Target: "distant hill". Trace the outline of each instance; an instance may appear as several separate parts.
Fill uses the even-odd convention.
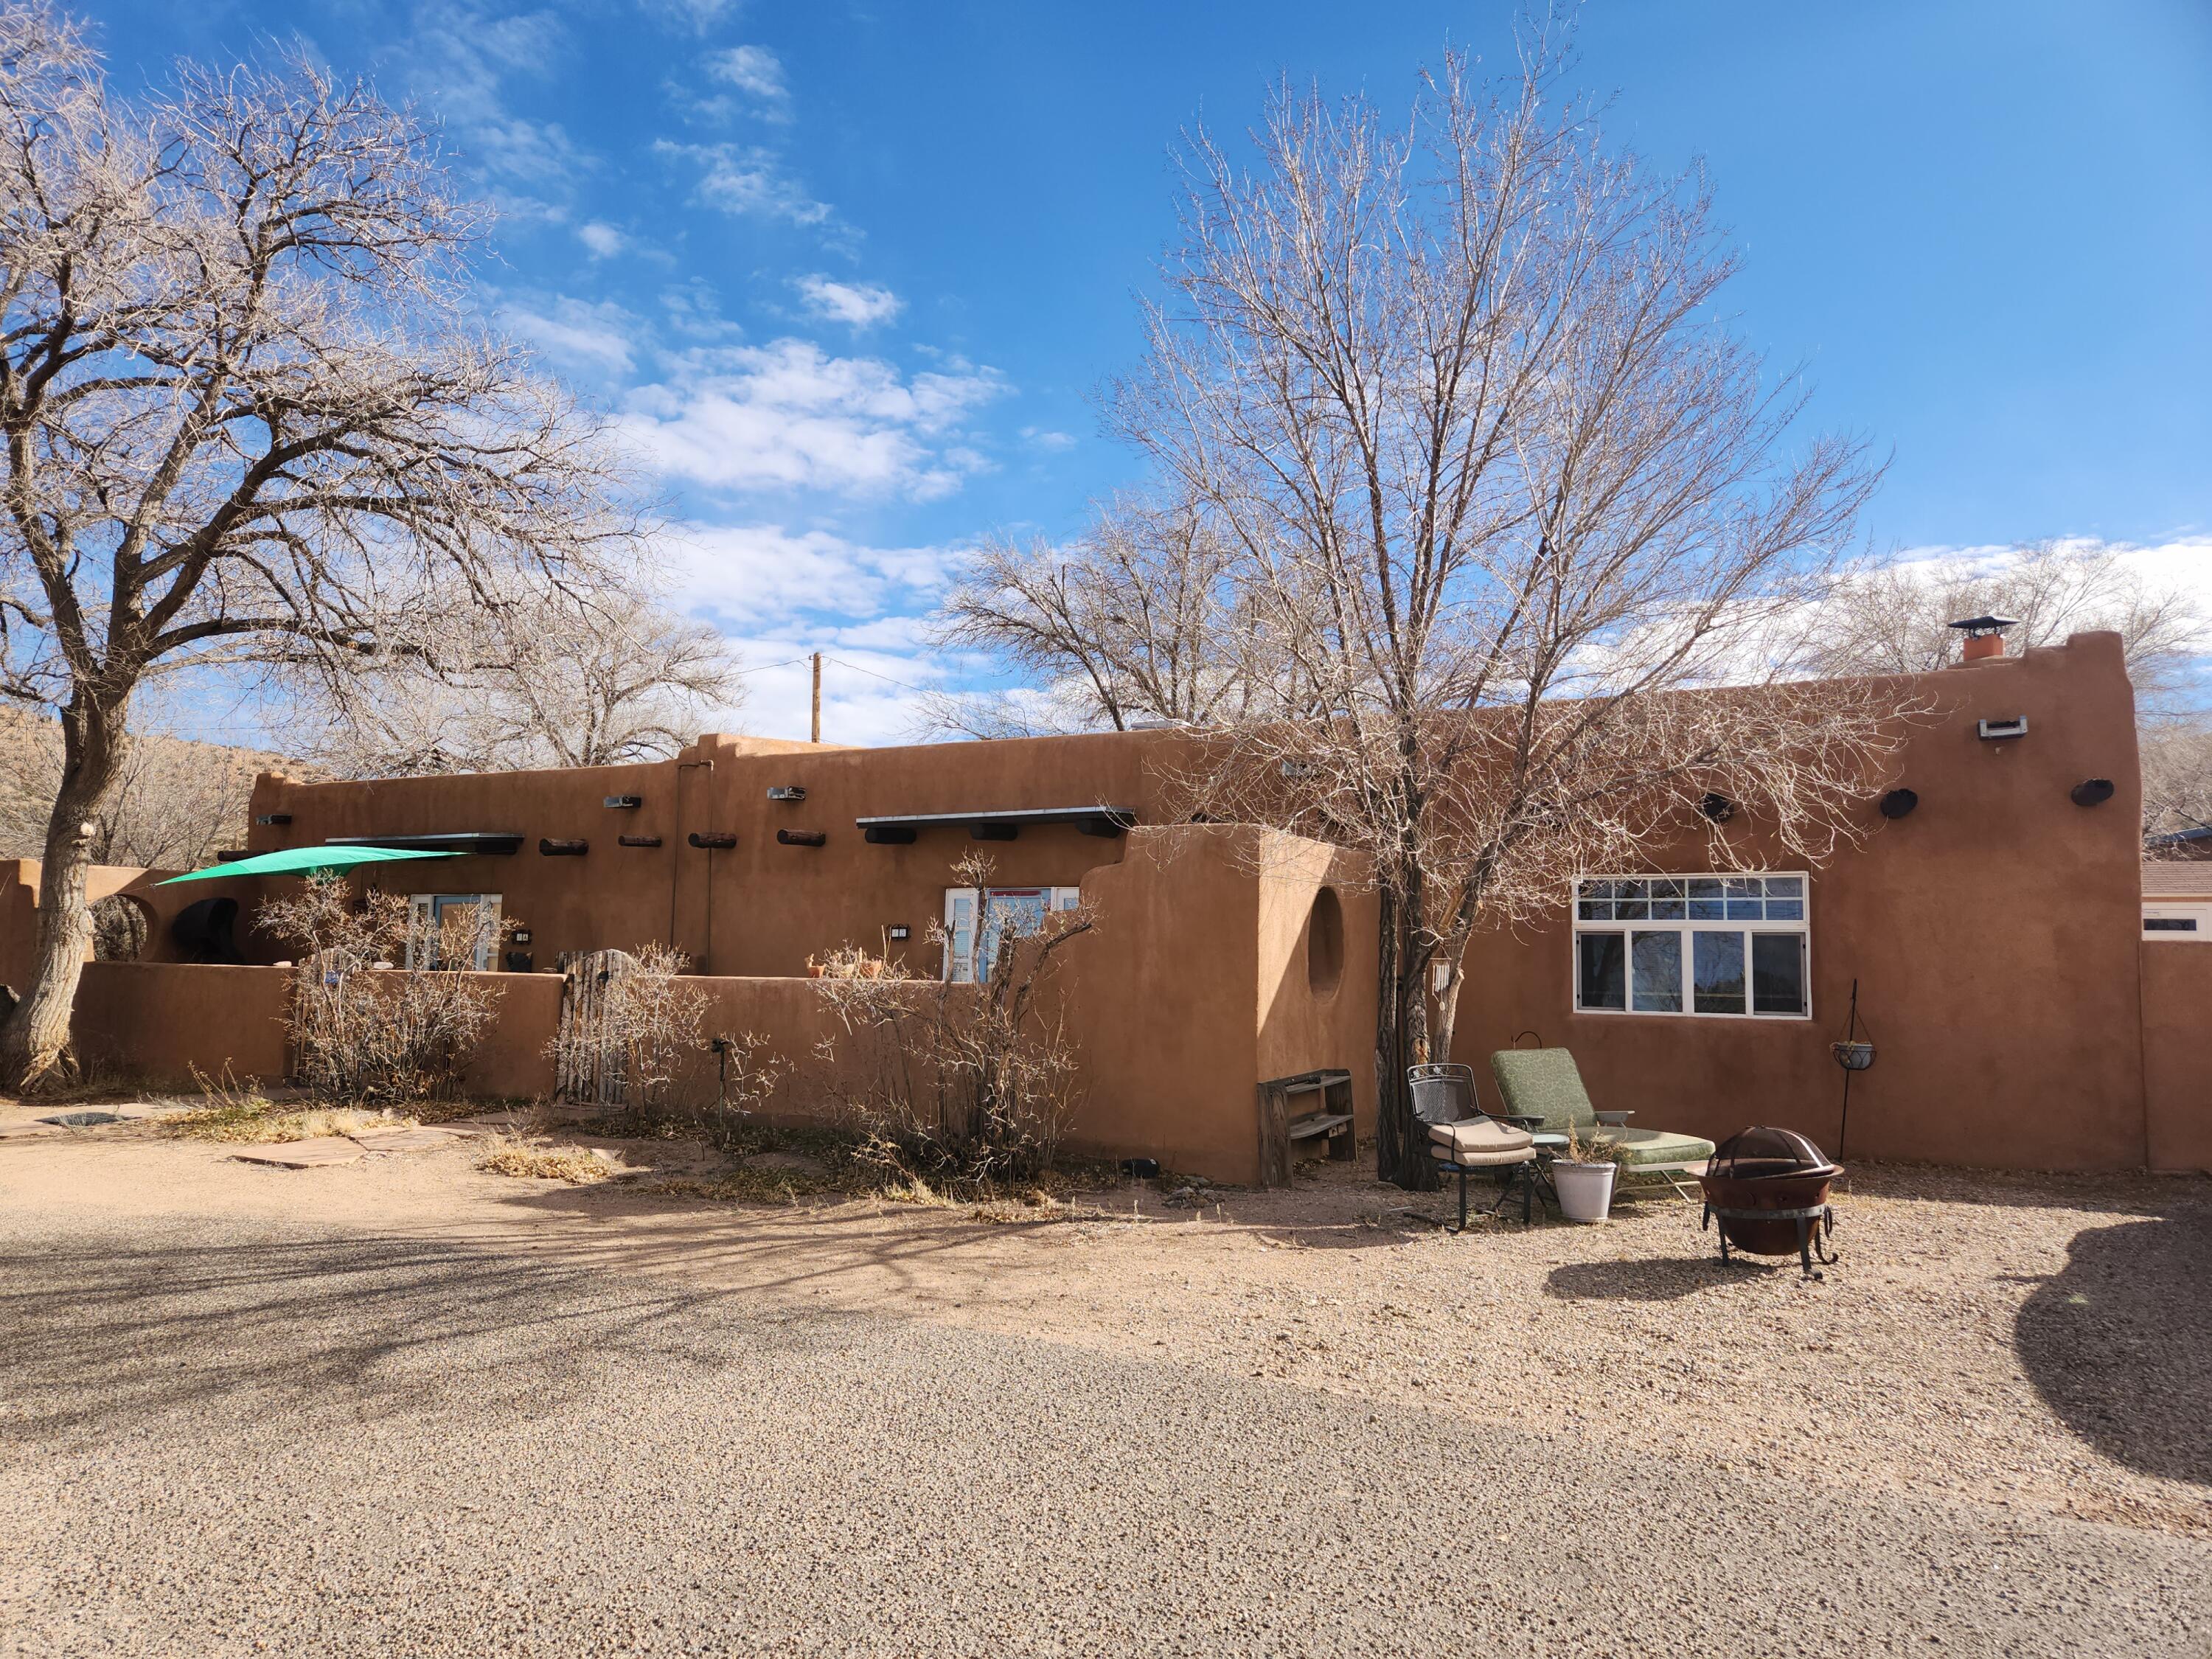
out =
[[[94,860],[100,864],[191,869],[211,862],[216,850],[245,845],[252,785],[258,772],[280,769],[295,776],[317,776],[317,769],[264,751],[150,733],[135,737],[118,796],[94,830]],[[47,819],[60,775],[63,741],[58,723],[20,708],[0,705],[0,858],[41,857]]]

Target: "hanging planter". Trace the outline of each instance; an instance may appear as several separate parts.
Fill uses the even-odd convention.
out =
[[[1848,1072],[1865,1071],[1874,1063],[1875,1049],[1872,1042],[1864,1041],[1838,1041],[1830,1046],[1839,1066]]]

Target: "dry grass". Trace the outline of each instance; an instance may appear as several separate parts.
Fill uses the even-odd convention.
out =
[[[521,1178],[562,1181],[575,1186],[599,1182],[628,1172],[611,1155],[599,1150],[535,1144],[504,1136],[490,1139],[475,1167],[483,1171]]]
[[[234,1092],[210,1098],[205,1104],[167,1116],[161,1125],[163,1133],[174,1136],[242,1144],[276,1144],[352,1134],[366,1130],[416,1127],[416,1118],[386,1109],[321,1107],[301,1108],[271,1103],[254,1093]]]

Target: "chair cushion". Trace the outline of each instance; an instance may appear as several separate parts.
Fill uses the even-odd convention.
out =
[[[1571,1126],[1586,1129],[1596,1126],[1595,1114],[1571,1051],[1562,1048],[1500,1050],[1492,1055],[1492,1067],[1510,1115],[1541,1118],[1544,1131],[1563,1134]]]
[[[1641,1165],[1690,1163],[1710,1158],[1717,1150],[1713,1142],[1698,1137],[1668,1132],[1623,1127],[1604,1131],[1618,1143],[1622,1160],[1631,1168]]]
[[[1533,1162],[1535,1157],[1534,1148],[1528,1146],[1495,1150],[1460,1152],[1443,1145],[1431,1144],[1430,1149],[1433,1158],[1440,1163],[1461,1168],[1502,1167]]]
[[[1479,1115],[1454,1122],[1428,1126],[1430,1142],[1460,1152],[1471,1154],[1490,1152],[1516,1152],[1531,1146],[1532,1136],[1526,1131]]]

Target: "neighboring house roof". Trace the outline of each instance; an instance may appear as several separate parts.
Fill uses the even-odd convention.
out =
[[[2212,860],[2177,860],[2147,862],[2142,866],[2142,891],[2145,898],[2194,897],[2212,898]]]

